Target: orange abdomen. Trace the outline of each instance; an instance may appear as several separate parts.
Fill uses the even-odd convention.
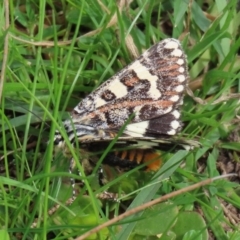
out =
[[[132,169],[142,164],[145,164],[144,170],[149,171],[154,171],[158,170],[161,166],[162,164],[162,160],[161,156],[158,152],[148,149],[131,149],[133,150],[118,151],[108,154],[104,160],[103,163],[113,167],[115,166],[119,167],[123,169]]]

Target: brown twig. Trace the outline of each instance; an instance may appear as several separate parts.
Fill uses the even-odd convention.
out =
[[[237,174],[227,174],[229,175],[214,177],[216,178],[211,178],[204,180],[200,182],[187,187],[183,189],[181,189],[156,199],[141,205],[135,208],[131,209],[124,213],[100,225],[92,229],[81,236],[76,238],[75,240],[83,240],[95,233],[100,231],[102,229],[120,221],[121,220],[131,215],[133,215],[143,210],[156,204],[164,201],[168,199],[172,198],[176,196],[193,190],[200,187],[207,185],[216,180],[222,178],[228,177],[234,175],[234,176]]]
[[[34,42],[36,41],[26,40],[21,38],[13,35],[14,34],[9,34],[11,37],[21,42],[36,46],[55,46],[55,45],[59,46],[63,46],[68,45],[72,43],[72,39],[70,40],[63,41],[59,41],[56,43],[53,41],[42,41]],[[77,38],[76,37],[76,41],[79,41],[81,38],[86,37],[92,36],[97,34],[102,31],[103,28],[98,28],[98,29],[91,31]],[[117,14],[115,13],[110,20],[106,27],[107,28],[111,27],[117,23]],[[118,3],[119,9],[120,14],[124,6],[125,0],[121,0],[119,4]],[[108,14],[109,14],[109,10],[99,1],[98,1],[103,10]]]
[[[222,96],[215,100],[216,101],[211,102],[211,105],[215,105],[220,103],[223,102],[227,101],[231,99],[240,99],[240,94],[238,93],[230,93],[232,94],[224,95]],[[206,105],[210,102],[197,97],[195,97],[192,91],[188,86],[186,89],[188,95],[193,98],[194,101],[202,105]]]

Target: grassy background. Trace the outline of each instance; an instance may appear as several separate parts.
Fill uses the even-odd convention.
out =
[[[0,2],[0,40],[2,75],[1,101],[0,176],[0,226],[0,239],[67,239],[78,236],[97,225],[128,209],[157,197],[200,181],[206,178],[239,171],[239,94],[240,90],[239,73],[240,64],[239,53],[240,40],[239,35],[239,5],[237,0],[195,1],[161,1],[157,0],[119,1],[76,1],[31,0],[27,1],[5,1],[5,5]],[[86,179],[86,187],[90,196],[83,196],[83,190],[71,206],[63,206],[51,216],[48,211],[57,203],[63,202],[71,196],[71,188],[69,184],[68,161],[58,154],[53,162],[53,140],[55,129],[60,129],[62,120],[69,117],[68,112],[86,95],[133,60],[140,53],[158,41],[171,36],[180,40],[188,58],[190,78],[189,85],[194,95],[185,97],[183,109],[184,134],[198,139],[202,146],[189,153],[185,151],[178,152],[174,155],[166,154],[168,160],[152,180],[145,181],[144,173],[137,171],[130,175],[124,174],[103,188],[96,186],[94,175]],[[239,218],[238,214],[240,206],[238,179],[232,179],[228,181],[222,180],[211,185],[177,197],[144,213],[124,220],[126,224],[119,224],[93,235],[91,239],[158,239],[159,234],[163,234],[162,239],[226,239],[239,239]],[[139,190],[130,200],[119,203],[101,202],[94,196],[115,183],[115,191],[123,190],[127,194]],[[8,16],[10,21],[9,29],[3,30]],[[3,8],[9,2],[9,15]],[[37,227],[30,228],[37,216]],[[78,157],[73,151],[73,156],[77,161]],[[73,178],[79,179],[78,175],[74,173]],[[82,171],[80,163],[76,166]],[[3,40],[8,37],[7,45]],[[7,51],[3,53],[4,46]]]

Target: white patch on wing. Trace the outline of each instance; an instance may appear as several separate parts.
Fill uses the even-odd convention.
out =
[[[126,128],[124,132],[125,133],[133,137],[140,137],[144,135],[149,125],[149,121],[142,121],[142,122],[130,124],[126,126]]]
[[[107,88],[109,90],[117,97],[115,98],[121,98],[128,94],[127,87],[125,85],[120,82],[119,78],[117,78],[115,79],[111,82],[109,84]]]
[[[173,89],[177,92],[182,92],[184,90],[184,86],[183,85],[179,85]]]
[[[148,92],[148,93],[152,99],[156,100],[160,98],[162,94],[161,93],[159,89],[157,89],[157,85],[158,77],[156,80],[152,80],[150,83],[150,88]]]
[[[166,133],[169,135],[175,135],[176,134],[176,130],[173,129],[169,131]]]
[[[145,58],[148,58],[149,57],[149,53],[150,52],[146,51],[141,55]]]
[[[74,109],[74,111],[80,114],[82,111],[79,109],[78,104]]]
[[[176,102],[178,101],[180,97],[177,95],[173,96],[170,98],[171,101]]]
[[[176,41],[171,40],[163,47],[166,49],[177,49],[179,45],[180,44]]]
[[[150,81],[155,81],[159,78],[155,75],[150,74],[149,70],[139,61],[138,60],[136,61],[132,64],[129,66],[129,70],[133,70],[137,75],[139,79],[146,79]]]
[[[134,112],[136,120],[139,121],[140,120],[139,115],[141,108],[142,110],[142,105],[134,107]]]
[[[172,111],[172,107],[167,107],[169,108],[164,109],[164,114],[168,113]]]
[[[106,101],[100,97],[99,96],[96,100],[96,104],[95,107],[97,108],[106,104]]]
[[[183,65],[184,64],[184,60],[182,59],[178,59],[177,62],[178,65]]]
[[[173,129],[176,129],[180,127],[180,125],[179,121],[175,120],[170,123],[172,124],[170,124]]]
[[[176,50],[172,51],[171,55],[177,57],[183,56],[181,55],[183,54],[182,50],[178,49],[174,49]]]
[[[150,83],[150,88],[148,92],[148,95],[155,100],[160,98],[161,97],[161,93],[157,88],[157,84],[158,78],[156,75],[152,75],[149,71],[141,62],[137,60],[132,64],[130,65],[128,69],[134,71],[139,79],[144,79],[149,81]]]
[[[181,73],[183,73],[185,71],[183,67],[181,67],[177,70]]]
[[[177,78],[179,82],[184,82],[186,79],[184,75],[178,75]]]
[[[180,117],[180,112],[178,110],[174,110],[171,114],[177,119],[181,118]]]

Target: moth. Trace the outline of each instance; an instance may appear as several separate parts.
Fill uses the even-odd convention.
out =
[[[105,148],[118,134],[121,129],[121,135],[119,136],[115,145],[119,147],[133,146],[133,149],[121,151],[116,151],[107,155],[102,163],[112,166],[116,166],[125,169],[130,169],[145,163],[146,170],[157,170],[161,164],[160,155],[153,148],[159,146],[163,148],[178,144],[183,145],[185,141],[176,140],[173,136],[177,134],[182,128],[180,107],[183,103],[183,97],[188,79],[187,61],[183,50],[178,40],[171,38],[159,42],[146,51],[138,58],[104,83],[80,102],[74,109],[71,114],[71,119],[66,120],[63,124],[69,139],[72,144],[77,140],[79,143],[79,147],[85,151],[94,152]],[[66,144],[59,131],[56,131],[54,143],[59,150],[66,151]],[[89,159],[88,163],[82,163],[89,174],[96,164],[96,160]],[[99,183],[103,182],[100,176]]]

